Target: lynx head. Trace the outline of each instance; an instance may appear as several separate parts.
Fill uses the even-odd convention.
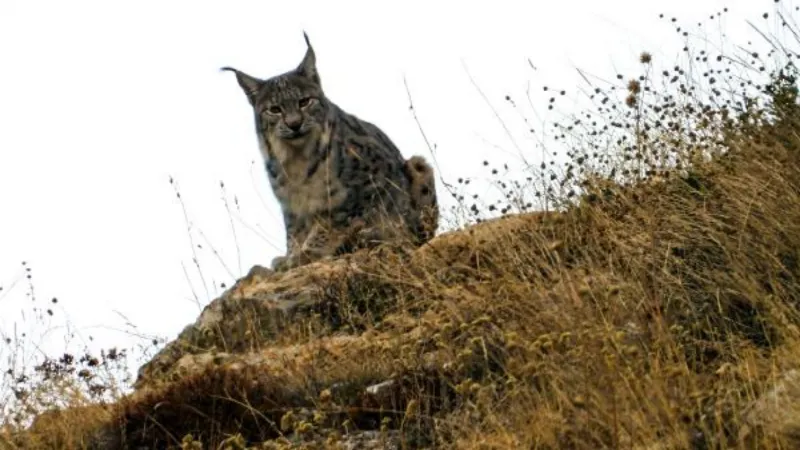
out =
[[[329,104],[322,90],[319,75],[317,71],[315,54],[305,31],[304,36],[307,46],[306,54],[300,64],[293,70],[265,80],[256,78],[231,67],[224,67],[220,69],[235,72],[238,82],[254,110],[258,131],[268,138],[279,139],[293,146],[302,146],[308,137],[321,132]]]

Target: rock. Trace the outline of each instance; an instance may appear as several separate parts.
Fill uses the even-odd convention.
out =
[[[390,250],[362,251],[335,259],[316,262],[284,272],[277,272],[261,266],[255,266],[233,286],[207,305],[194,323],[186,326],[176,339],[169,343],[148,362],[140,368],[134,388],[139,389],[153,382],[168,381],[179,375],[176,371],[185,367],[187,355],[206,355],[199,358],[212,361],[217,354],[244,353],[274,341],[291,325],[316,316],[320,321],[320,326],[335,329],[340,326],[347,309],[356,310],[369,303],[371,315],[380,315],[381,305],[392,306],[396,300],[392,294],[396,287],[391,280],[365,272],[363,267],[374,265],[376,259],[410,270],[453,271],[454,262],[474,260],[479,252],[487,252],[504,242],[512,232],[524,234],[530,229],[541,226],[559,215],[544,213],[530,213],[494,219],[474,226],[467,230],[443,233],[409,254],[406,262]],[[338,297],[350,297],[342,312],[334,300]],[[354,293],[361,293],[364,298],[356,299]]]
[[[287,324],[320,311],[325,297],[325,289],[332,280],[345,278],[353,269],[346,259],[308,265],[286,272],[275,272],[261,266],[254,266],[249,273],[219,297],[207,305],[194,323],[187,326],[174,341],[170,342],[149,361],[140,368],[134,388],[138,389],[146,385],[149,380],[168,378],[173,369],[183,368],[179,362],[190,355],[204,355],[199,357],[210,361],[218,353],[241,352],[278,336]]]

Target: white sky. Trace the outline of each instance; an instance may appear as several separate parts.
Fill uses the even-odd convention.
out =
[[[692,24],[727,6],[732,10],[723,24],[731,35],[746,32],[745,18],[754,20],[773,8],[773,0],[609,0],[453,2],[436,1],[174,1],[0,0],[0,287],[0,331],[11,334],[13,322],[26,329],[19,312],[31,310],[22,273],[21,261],[28,261],[33,271],[38,304],[58,296],[54,326],[68,321],[79,333],[74,344],[93,335],[103,346],[131,344],[121,313],[143,333],[173,337],[200,312],[192,288],[203,306],[234,280],[210,251],[201,231],[237,278],[255,264],[266,265],[284,249],[282,222],[263,170],[255,139],[251,110],[232,73],[217,70],[228,64],[262,79],[296,67],[306,50],[301,31],[306,30],[315,48],[324,90],[341,107],[382,127],[407,155],[430,156],[410,112],[403,77],[407,78],[419,116],[430,139],[437,144],[439,165],[446,180],[483,173],[482,159],[518,162],[516,149],[468,77],[465,67],[511,127],[518,144],[534,162],[538,156],[520,118],[502,98],[508,93],[520,101],[530,84],[539,114],[547,113],[541,87],[544,83],[575,94],[579,81],[574,67],[611,79],[615,73],[638,74],[637,54],[646,49],[668,66],[683,45],[659,12]],[[193,227],[192,238],[205,247],[197,252],[209,291],[208,295],[192,262],[191,247],[182,210],[168,182],[170,175],[178,182]],[[224,180],[229,201],[236,195],[240,208],[233,215],[238,251],[219,185]],[[528,118],[535,120],[533,111],[518,100]],[[48,348],[63,349],[64,341],[57,339]],[[558,110],[569,110],[569,95]],[[56,328],[50,337],[64,335],[64,329]]]

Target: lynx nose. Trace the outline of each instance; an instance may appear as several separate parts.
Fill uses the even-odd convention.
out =
[[[296,114],[298,115],[290,115],[285,118],[285,122],[288,128],[295,132],[297,132],[301,127],[303,123],[303,119],[302,115]]]

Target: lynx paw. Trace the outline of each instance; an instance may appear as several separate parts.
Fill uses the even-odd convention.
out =
[[[309,263],[310,261],[305,255],[299,254],[292,254],[294,255],[279,256],[273,259],[271,265],[272,269],[278,272],[291,270],[292,269]]]
[[[267,277],[273,273],[273,270],[259,265],[254,265],[250,270],[245,277],[247,279],[252,279],[255,277]]]
[[[289,262],[290,258],[287,256],[279,256],[272,259],[271,266],[272,270],[277,271],[284,271],[289,269]]]

